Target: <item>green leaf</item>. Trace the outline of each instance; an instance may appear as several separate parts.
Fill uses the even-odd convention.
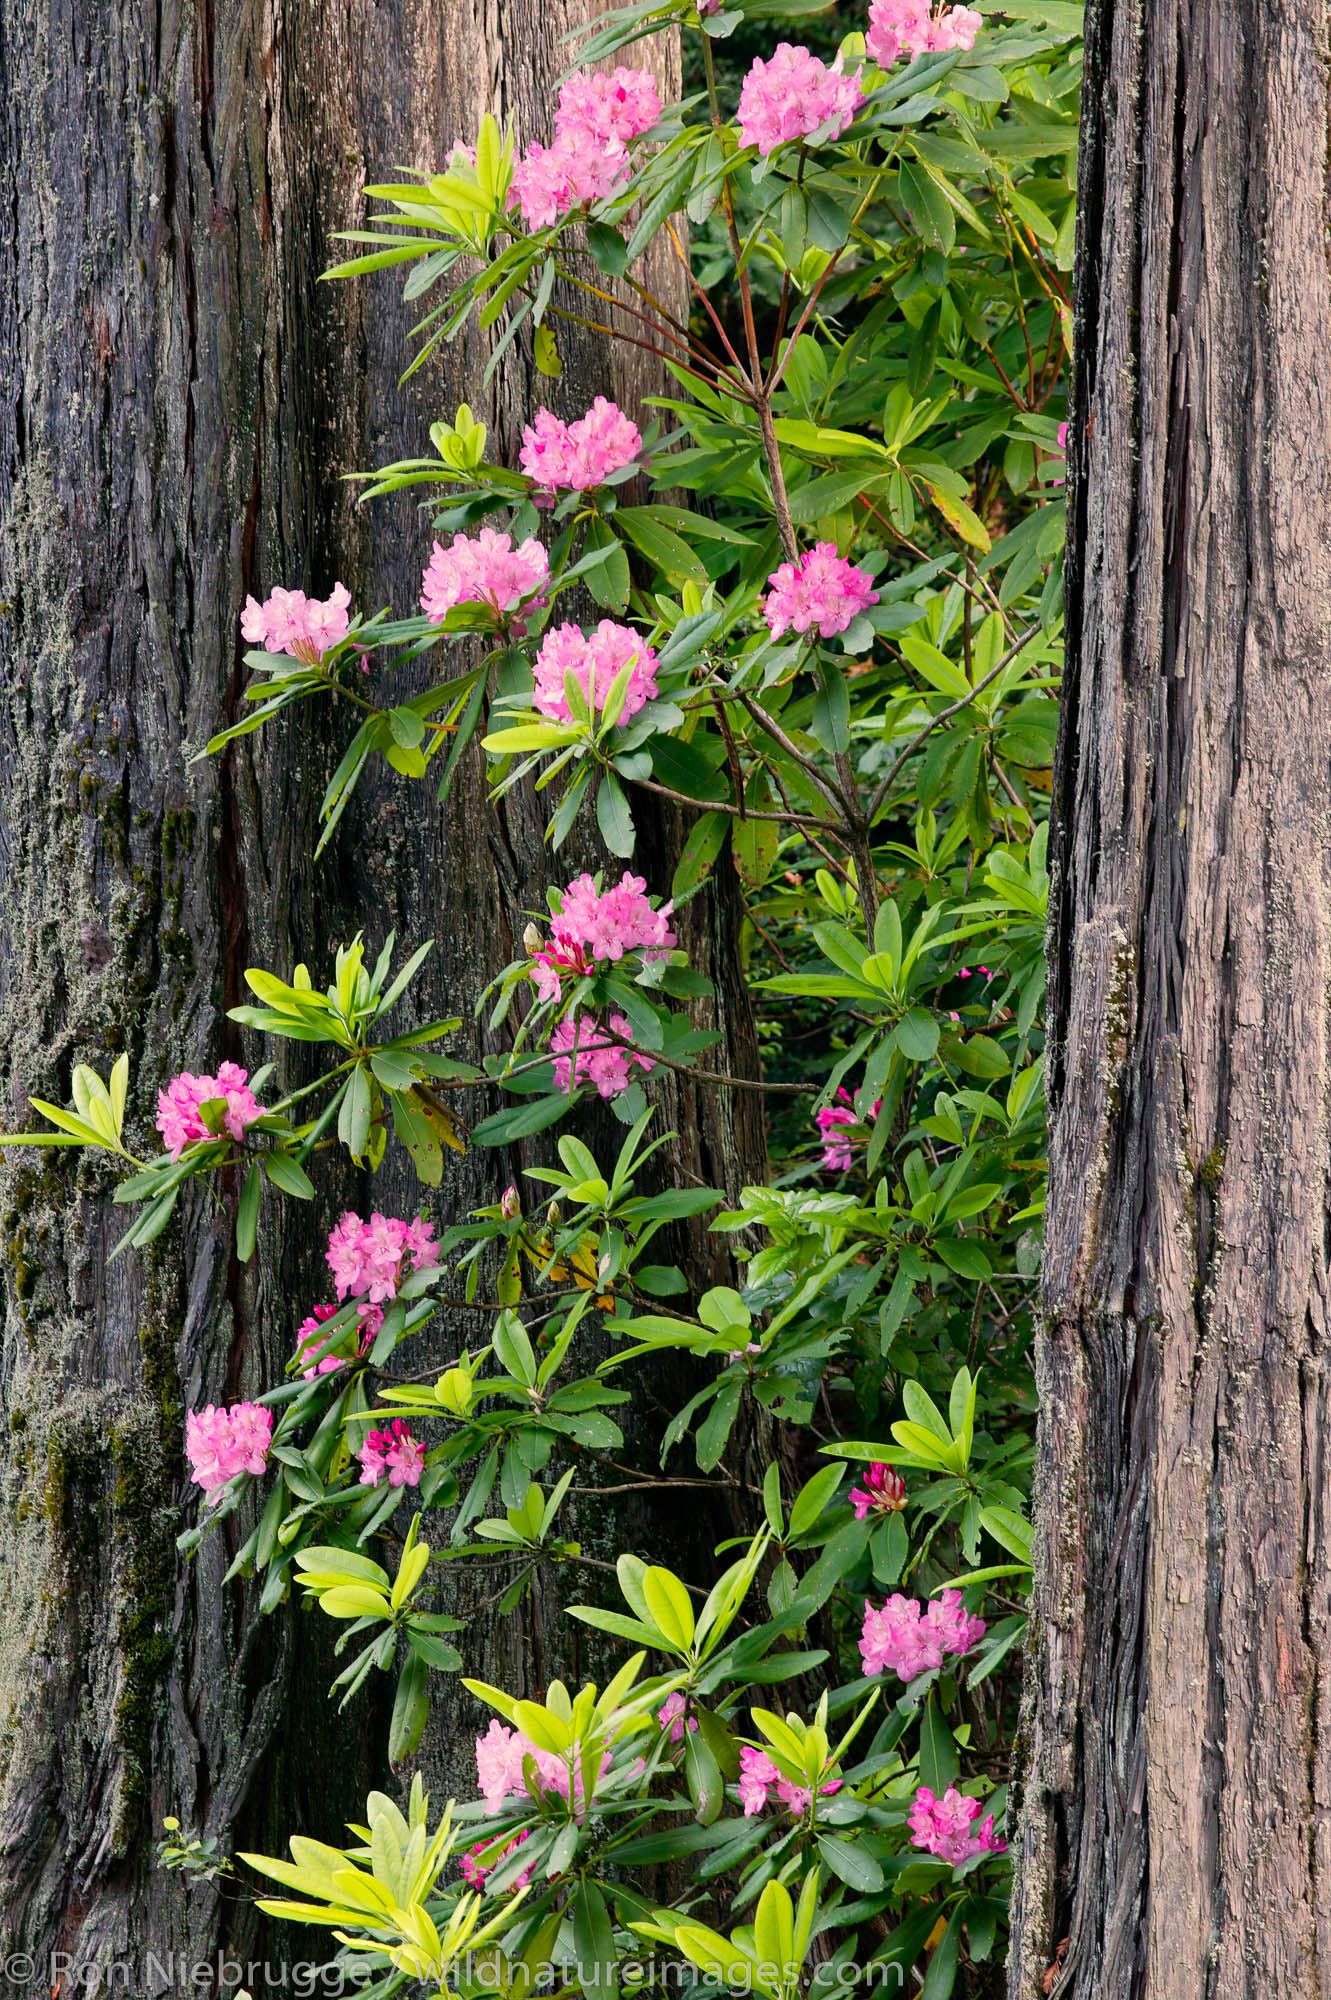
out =
[[[790,1512],[790,1531],[793,1536],[803,1535],[818,1522],[833,1498],[841,1482],[842,1474],[839,1464],[821,1469],[803,1486],[793,1502]]]
[[[441,1146],[426,1108],[406,1092],[392,1090],[389,1095],[395,1133],[410,1154],[418,1178],[425,1186],[439,1186],[442,1180],[443,1158]]]
[[[390,1724],[389,1739],[389,1762],[396,1768],[414,1753],[420,1742],[429,1712],[428,1683],[428,1666],[414,1646],[405,1661],[399,1676]]]
[[[295,1198],[304,1200],[313,1199],[315,1191],[313,1183],[303,1169],[289,1154],[274,1151],[265,1155],[263,1162],[269,1181],[283,1192]]]
[[[615,2000],[617,1961],[613,1930],[604,1897],[597,1886],[584,1878],[573,1900],[571,1910],[574,1947],[577,1955],[577,1984],[588,2000]]]
[[[471,1137],[474,1144],[488,1146],[508,1144],[514,1139],[530,1136],[547,1128],[569,1112],[569,1097],[562,1092],[555,1095],[535,1098],[519,1106],[494,1114],[480,1122],[473,1130]]]
[[[249,1262],[255,1250],[262,1180],[259,1165],[256,1161],[250,1167],[244,1183],[237,1209],[236,1224],[236,1251],[241,1263]]]
[[[942,1262],[957,1275],[976,1282],[989,1278],[993,1269],[990,1259],[977,1242],[955,1238],[938,1238],[932,1247]]]
[[[874,1893],[884,1886],[884,1874],[878,1863],[866,1849],[850,1839],[824,1834],[818,1840],[818,1853],[833,1874],[858,1893]]]
[[[922,1007],[912,1007],[898,1024],[895,1033],[896,1043],[902,1054],[913,1062],[921,1063],[931,1060],[938,1050],[940,1035],[939,1023],[934,1016]]]
[[[598,268],[610,277],[621,278],[625,276],[628,266],[627,248],[620,232],[609,225],[595,220],[589,220],[584,228],[587,245]]]
[[[920,1731],[919,1782],[941,1797],[958,1776],[959,1763],[952,1733],[931,1693],[921,1717]]]
[[[933,1953],[920,1995],[918,2000],[949,2000],[954,1991],[960,1956],[964,1905],[953,1911],[943,1936]]]
[[[371,1094],[369,1077],[365,1068],[358,1063],[350,1072],[347,1088],[339,1108],[338,1129],[339,1138],[355,1159],[363,1158],[368,1150],[371,1113]]]
[[[653,565],[672,579],[703,584],[707,582],[707,573],[702,563],[680,536],[662,520],[659,510],[649,507],[621,507],[615,512],[614,523]]]
[[[680,903],[710,875],[724,843],[728,824],[727,816],[717,813],[704,813],[691,829],[673,876],[671,894],[676,903]]]
[[[849,748],[851,718],[849,688],[844,673],[834,663],[820,658],[818,665],[818,691],[814,700],[810,728],[821,745],[831,754],[843,752]]]
[[[622,613],[628,605],[631,582],[629,563],[622,543],[599,517],[589,522],[586,534],[586,550],[588,554],[600,555],[601,560],[586,565],[582,571],[583,581],[594,599],[602,608]]]
[[[613,772],[604,771],[596,795],[596,814],[598,827],[608,849],[616,856],[626,858],[633,854],[635,841],[632,813],[622,787]]]
[[[695,1442],[697,1462],[702,1471],[714,1470],[722,1455],[737,1412],[743,1382],[737,1378],[723,1382],[707,1417],[697,1431]]]

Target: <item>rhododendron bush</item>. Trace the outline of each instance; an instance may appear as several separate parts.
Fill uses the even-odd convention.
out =
[[[525,782],[548,804],[549,889],[512,960],[451,1019],[419,1020],[411,985],[431,942],[330,938],[325,964],[247,970],[250,1000],[230,1011],[255,1071],[199,1048],[193,1072],[157,1077],[157,1135],[127,1124],[127,1069],[74,1071],[73,1107],[37,1104],[53,1129],[7,1142],[94,1146],[126,1161],[124,1254],[151,1243],[191,1180],[235,1196],[235,1255],[248,1259],[265,1204],[319,1205],[332,1296],[291,1299],[287,1377],[189,1413],[183,1474],[199,1490],[184,1555],[231,1517],[267,1610],[293,1595],[337,1626],[342,1706],[380,1673],[395,1686],[387,1765],[410,1769],[437,1676],[468,1672],[466,1631],[447,1612],[455,1567],[493,1567],[500,1616],[553,1564],[576,1576],[613,1668],[604,1685],[496,1688],[468,1679],[476,1722],[474,1794],[433,1809],[422,1788],[373,1795],[346,1851],[295,1839],[291,1861],[249,1857],[284,1893],[263,1907],[328,1929],[374,1991],[498,1992],[539,1973],[600,1998],[654,1959],[774,2000],[830,1982],[997,1994],[1008,1873],[1005,1781],[1029,1577],[1030,1315],[1043,1189],[1042,1007],[1046,820],[1061,643],[1062,481],[1079,44],[1068,0],[980,9],[880,0],[829,25],[803,5],[647,0],[599,20],[542,130],[461,132],[442,170],[367,191],[378,208],[333,276],[354,281],[403,263],[425,308],[412,365],[466,328],[530,359],[549,387],[509,461],[466,405],[433,424],[430,454],[368,473],[364,501],[409,488],[421,499],[419,603],[369,611],[333,577],[271,578],[243,612],[250,713],[208,749],[317,701],[346,745],[322,803],[323,845],[371,761],[384,758],[431,811],[465,757],[484,765],[494,798]],[[678,1575],[626,1548],[608,1579],[563,1525],[572,1482],[621,1479],[633,1375],[665,1352],[687,1361],[690,1393],[662,1437],[664,1471],[723,1489],[740,1525],[707,1574]],[[682,1072],[702,1091],[762,1090],[774,1171],[727,1208],[710,1187],[660,1185],[661,1079]],[[764,1076],[719,1070],[679,918],[720,869],[737,873]],[[560,328],[573,319],[654,354],[667,389],[632,416],[603,394],[582,408],[560,389]],[[498,1202],[467,1216],[442,1209],[443,1150],[535,1140],[541,1160]],[[372,1174],[395,1147],[414,1165],[418,1200],[338,1214],[322,1166],[339,1149]],[[683,1219],[703,1217],[732,1249],[739,1281],[694,1294],[667,1247]],[[434,1369],[392,1364],[448,1298],[471,1306],[476,1338]],[[672,879],[654,879],[634,823],[645,798],[673,801],[689,831]],[[670,104],[633,57],[643,36],[678,29],[689,43],[687,96]],[[687,269],[686,314],[654,296],[643,254],[653,244]],[[620,1121],[620,1144],[595,1155],[569,1123],[593,1100]],[[596,871],[560,859],[578,822],[607,856]],[[307,1045],[300,1087],[281,1087],[283,1044]]]

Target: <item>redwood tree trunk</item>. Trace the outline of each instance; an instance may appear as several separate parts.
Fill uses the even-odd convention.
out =
[[[1051,1026],[1051,1172],[1042,1335],[1036,1605],[1011,1993],[1119,2000],[1312,2000],[1331,1989],[1331,1698],[1327,1531],[1331,1505],[1326,1341],[1331,981],[1331,394],[1327,247],[1327,10],[1322,0],[1093,0],[1089,8],[1072,465],[1067,677],[1057,776]]]
[[[474,762],[442,816],[429,786],[367,785],[336,854],[311,867],[316,803],[348,731],[341,716],[311,711],[242,743],[221,763],[186,760],[241,709],[240,609],[247,591],[346,580],[360,608],[413,605],[430,539],[407,499],[357,513],[342,473],[417,451],[430,420],[468,398],[512,455],[522,417],[551,391],[516,349],[487,400],[474,341],[399,389],[408,321],[393,273],[359,285],[317,286],[337,229],[363,219],[362,187],[404,163],[434,166],[489,106],[514,115],[523,138],[546,137],[567,11],[510,0],[484,15],[441,0],[214,0],[193,10],[0,0],[0,648],[0,1125],[29,1125],[28,1095],[67,1098],[71,1064],[131,1053],[134,1136],[149,1149],[156,1088],[175,1070],[261,1053],[224,1020],[248,964],[323,966],[354,931],[438,940],[420,1005],[466,1016],[552,879],[539,810],[521,795],[493,814]],[[234,1265],[230,1229],[196,1201],[148,1255],[106,1262],[124,1221],[97,1160],[28,1152],[0,1162],[5,1312],[0,1360],[0,1729],[0,1936],[6,1948],[69,1952],[75,1963],[260,1946],[249,1903],[152,1868],[150,1842],[167,1812],[191,1829],[274,1851],[295,1828],[331,1835],[384,1772],[384,1715],[368,1700],[337,1717],[323,1622],[290,1608],[260,1620],[252,1586],[219,1584],[230,1551],[215,1537],[186,1569],[173,1538],[196,1509],[181,1463],[182,1410],[273,1385],[307,1306],[324,1295],[323,1237],[344,1201],[406,1209],[419,1190],[395,1169],[369,1187],[330,1170],[314,1209],[266,1212],[255,1264]],[[736,1188],[761,1169],[757,1112],[673,1095],[665,1109],[685,1130],[672,1170]],[[467,1668],[488,1680],[532,1681],[568,1662],[550,1591],[527,1614],[469,1629]],[[717,973],[729,1064],[754,1063],[731,922],[692,905],[697,955]],[[429,1208],[443,1223],[496,1196],[520,1162],[475,1150],[452,1166]],[[459,1754],[471,1717],[445,1682],[428,1772],[438,1789],[472,1784]],[[610,385],[606,352],[563,336],[565,414]],[[676,830],[656,818],[643,829],[653,888],[665,893]],[[443,1324],[431,1338],[440,1360],[478,1330]],[[579,1524],[589,1545],[613,1531],[594,1517]]]

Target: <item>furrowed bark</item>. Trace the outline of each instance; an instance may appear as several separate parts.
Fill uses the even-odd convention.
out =
[[[413,605],[431,539],[408,499],[359,511],[341,475],[417,451],[430,420],[469,399],[510,458],[534,402],[555,399],[516,346],[487,398],[479,385],[485,350],[470,336],[400,389],[410,321],[394,272],[349,286],[316,284],[339,251],[331,232],[364,220],[363,186],[405,164],[435,166],[488,106],[515,115],[522,139],[547,136],[565,14],[515,3],[470,10],[432,0],[102,10],[43,0],[0,0],[0,377],[0,1124],[31,1126],[29,1095],[65,1100],[72,1064],[131,1053],[133,1136],[150,1151],[156,1089],[173,1071],[260,1052],[224,1020],[248,964],[325,969],[340,938],[438,939],[418,1006],[466,1016],[459,1053],[481,1045],[470,1008],[564,868],[542,848],[543,812],[525,796],[492,813],[474,762],[443,813],[427,785],[368,784],[336,853],[311,866],[318,798],[350,730],[341,715],[310,710],[200,764],[188,759],[242,710],[241,604],[282,581],[325,593],[340,575],[361,607]],[[4,1281],[0,1670],[0,1935],[7,1947],[72,1955],[71,1977],[95,1962],[265,1947],[248,1899],[154,1869],[150,1844],[166,1812],[223,1843],[277,1850],[295,1828],[332,1836],[384,1772],[384,1714],[371,1700],[336,1716],[325,1622],[288,1607],[260,1620],[253,1584],[219,1585],[233,1543],[215,1536],[186,1568],[173,1541],[196,1507],[181,1460],[183,1410],[277,1382],[297,1321],[327,1287],[321,1247],[341,1205],[414,1206],[416,1184],[394,1167],[371,1186],[328,1167],[312,1211],[266,1208],[256,1263],[233,1264],[230,1219],[194,1200],[149,1254],[106,1261],[125,1223],[98,1161],[33,1151],[0,1160]],[[668,1171],[735,1190],[762,1171],[759,1107],[664,1080],[652,1090],[683,1134]],[[579,1664],[552,1584],[527,1614],[477,1620],[466,1635],[468,1671],[524,1687]],[[726,860],[713,898],[689,906],[689,940],[715,972],[726,1065],[754,1071]],[[522,1160],[475,1149],[449,1163],[428,1210],[443,1223],[498,1195]],[[437,1791],[474,1788],[465,1756],[473,1707],[443,1683],[426,1764]],[[605,344],[564,331],[558,406],[575,415],[609,379]],[[644,1542],[654,1525],[641,1506],[627,1515],[585,1512],[584,1541]],[[642,831],[652,888],[665,892],[679,829],[648,813]],[[429,1358],[443,1360],[479,1331],[458,1321],[430,1335]],[[723,1273],[697,1232],[688,1249],[700,1284]],[[585,842],[568,869],[603,858]]]
[[[1326,241],[1328,15],[1320,0],[1093,1],[1088,10],[1071,476],[1067,678],[1056,780],[1050,1026],[1051,1180],[1044,1279],[1035,1608],[1010,1994],[1084,2000],[1311,2000],[1329,1984],[1326,1256],[1331,1196],[1327,1116],[1331,907],[1327,831],[1331,792],[1331,429],[1326,352],[1331,310]]]

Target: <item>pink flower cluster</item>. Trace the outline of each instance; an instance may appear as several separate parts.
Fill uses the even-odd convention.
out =
[[[686,1701],[682,1693],[678,1689],[669,1695],[657,1714],[657,1721],[662,1730],[667,1731],[670,1743],[676,1747],[684,1741],[686,1725],[689,1733],[697,1732],[699,1725],[696,1717],[686,1715]]]
[[[852,1096],[844,1087],[840,1087],[832,1104],[821,1108],[815,1114],[815,1122],[822,1147],[821,1165],[828,1171],[848,1171],[853,1164],[851,1132],[862,1123],[855,1112]],[[881,1098],[870,1107],[869,1118],[876,1119],[881,1103]]]
[[[496,617],[502,617],[542,590],[550,578],[546,550],[532,537],[515,549],[510,536],[483,527],[475,538],[458,533],[447,549],[437,539],[423,575],[421,606],[432,621],[440,621],[460,602],[485,605]]]
[[[581,491],[601,485],[611,474],[634,462],[643,448],[639,427],[609,399],[599,395],[584,416],[570,425],[545,408],[538,410],[533,423],[524,428],[520,460],[521,470],[544,491],[572,490]]]
[[[904,50],[912,57],[920,53],[972,48],[983,23],[982,14],[964,5],[940,6],[935,12],[929,0],[872,0],[865,48],[871,59],[885,69],[893,65]]]
[[[536,659],[534,701],[537,710],[554,721],[571,720],[564,677],[571,672],[590,708],[600,712],[618,674],[632,664],[620,721],[630,720],[657,692],[657,655],[633,629],[602,618],[594,632],[586,636],[578,626],[567,622],[547,632]]]
[[[976,1835],[969,1830],[980,1809],[980,1801],[961,1794],[951,1785],[940,1799],[927,1787],[918,1787],[908,1821],[913,1845],[955,1865],[983,1852],[1001,1853],[1007,1850],[1007,1842],[995,1834],[992,1811],[984,1820]]]
[[[533,144],[515,168],[509,202],[518,205],[529,228],[547,227],[573,208],[615,194],[626,182],[629,169],[627,145],[660,121],[661,110],[656,81],[648,72],[619,67],[609,76],[576,72],[561,86],[555,119],[555,140],[549,148]]]
[[[619,884],[600,892],[594,878],[585,872],[563,891],[560,911],[553,921],[549,943],[543,945],[533,925],[526,939],[533,963],[532,977],[542,1002],[559,998],[561,975],[583,976],[592,970],[596,961],[619,961],[627,950],[641,949],[647,961],[666,956],[677,940],[668,923],[673,901],[654,908],[645,893],[645,880],[625,871]]]
[[[767,1753],[751,1746],[742,1746],[740,1755],[739,1794],[745,1817],[755,1816],[765,1808],[772,1793],[786,1805],[793,1817],[801,1817],[809,1808],[812,1798],[811,1788],[797,1785],[783,1775]],[[834,1779],[820,1787],[820,1795],[827,1796],[840,1791],[842,1780]]]
[[[522,1732],[508,1727],[493,1719],[485,1736],[476,1738],[477,1779],[486,1802],[487,1815],[494,1816],[508,1796],[530,1797],[524,1775],[524,1760],[530,1757],[535,1765],[539,1789],[569,1799],[569,1772],[566,1758],[537,1748]],[[575,1758],[577,1772],[575,1798],[579,1817],[584,1803],[584,1755],[579,1751]],[[592,1779],[593,1789],[607,1761],[603,1750]]]
[[[231,1479],[241,1471],[257,1476],[265,1470],[273,1429],[273,1411],[257,1403],[243,1402],[224,1408],[210,1406],[186,1414],[186,1456],[191,1465],[191,1479],[202,1487],[210,1504]]]
[[[851,124],[863,99],[858,69],[853,75],[843,74],[840,55],[830,67],[811,54],[805,46],[781,42],[769,60],[757,59],[743,81],[738,110],[741,141],[756,146],[760,154],[767,157],[783,142],[804,138],[826,126],[828,137],[835,138]]]
[[[863,1519],[876,1514],[889,1514],[903,1511],[907,1502],[907,1489],[904,1481],[896,1471],[883,1462],[872,1462],[865,1476],[863,1484],[852,1489],[849,1497],[856,1518]]]
[[[212,1137],[200,1111],[205,1102],[224,1100],[223,1129],[238,1141],[247,1127],[264,1113],[248,1086],[248,1071],[230,1062],[222,1062],[215,1076],[181,1073],[171,1080],[166,1090],[159,1092],[156,1125],[173,1160],[178,1159],[187,1144]]]
[[[344,1364],[344,1357],[331,1353],[324,1353],[316,1361],[312,1358],[322,1344],[322,1326],[340,1310],[336,1304],[318,1304],[297,1329],[297,1361],[310,1356],[312,1364],[302,1369],[304,1380],[339,1370]],[[359,1312],[359,1352],[364,1354],[384,1321],[381,1306],[365,1304]]]
[[[922,1673],[941,1667],[946,1656],[960,1656],[972,1650],[987,1629],[983,1620],[966,1612],[960,1590],[948,1589],[930,1601],[926,1611],[918,1601],[894,1593],[880,1609],[866,1605],[859,1647],[867,1676],[891,1671],[908,1683]]]
[[[592,1084],[603,1099],[619,1095],[632,1082],[631,1070],[636,1067],[648,1073],[657,1066],[652,1059],[608,1039],[603,1028],[583,1014],[575,1021],[566,1019],[556,1026],[549,1045],[555,1057],[554,1074],[557,1087],[567,1093],[585,1084]],[[623,1015],[611,1014],[610,1029],[614,1035],[631,1040],[632,1029]]]
[[[478,1843],[464,1852],[460,1862],[461,1873],[469,1888],[478,1891],[482,1889],[488,1876],[517,1850],[528,1838],[530,1829],[522,1828],[510,1839],[501,1845],[493,1841]],[[522,1870],[511,1884],[514,1891],[524,1888],[530,1883],[532,1869],[528,1867]]]
[[[436,1266],[439,1260],[432,1224],[415,1217],[409,1223],[374,1212],[367,1222],[348,1210],[330,1233],[327,1254],[339,1302],[350,1296],[363,1298],[376,1307],[395,1297],[409,1261],[414,1271]]]
[[[322,655],[348,636],[350,593],[341,582],[337,582],[328,600],[312,600],[303,591],[278,588],[261,604],[248,594],[240,623],[245,639],[271,653],[286,653],[309,665],[317,665]]]
[[[657,82],[650,72],[618,66],[612,74],[573,72],[560,88],[555,121],[556,135],[583,132],[602,144],[627,145],[660,122],[661,108]]]
[[[821,541],[795,563],[786,562],[767,578],[772,588],[762,607],[773,638],[780,638],[788,628],[802,634],[816,626],[822,637],[829,638],[847,629],[860,613],[879,600],[865,569],[838,556],[834,543]]]
[[[387,1429],[380,1431],[370,1429],[358,1453],[361,1468],[360,1483],[376,1488],[386,1474],[390,1487],[418,1486],[425,1463],[425,1446],[413,1437],[401,1418],[393,1420]]]

